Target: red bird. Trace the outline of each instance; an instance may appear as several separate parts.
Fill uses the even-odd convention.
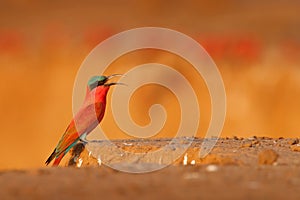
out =
[[[113,77],[118,76],[122,76],[119,74],[115,74],[110,76],[95,76],[91,78],[88,82],[87,90],[85,99],[83,104],[70,123],[62,137],[53,152],[49,157],[45,163],[47,165],[55,158],[52,166],[58,166],[61,160],[64,156],[77,142],[81,141],[86,143],[86,137],[101,121],[103,117],[105,112],[106,102],[106,97],[109,90],[110,86],[123,83],[107,83],[107,81]]]

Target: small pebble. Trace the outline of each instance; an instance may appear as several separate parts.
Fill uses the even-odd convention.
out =
[[[291,150],[293,151],[300,152],[300,145],[298,144],[290,146]]]
[[[241,147],[254,147],[259,145],[259,141],[257,140],[251,140],[253,141],[248,141],[244,143],[243,143]]]
[[[288,141],[288,144],[293,145],[295,145],[299,143],[299,139],[297,137],[296,139],[292,139]]]
[[[268,149],[261,151],[258,156],[258,163],[264,165],[271,165],[277,161],[279,155],[273,150],[271,149]]]
[[[210,172],[214,172],[218,171],[218,166],[216,165],[210,164],[212,165],[208,165],[206,168],[206,171]]]
[[[252,142],[245,142],[247,143],[243,143],[242,146],[243,147],[247,147],[245,148],[249,147],[252,147]]]
[[[187,164],[188,159],[187,152],[184,156],[183,161],[183,165],[186,166]]]
[[[252,140],[252,146],[255,145],[259,146],[257,145],[259,145],[259,141],[258,140],[254,140],[253,142]]]
[[[282,144],[278,143],[277,142],[275,146],[278,147],[282,147]]]

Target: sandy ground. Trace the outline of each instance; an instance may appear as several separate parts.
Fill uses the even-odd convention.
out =
[[[65,159],[65,163],[69,163],[76,157],[75,167],[81,159],[81,167],[44,168],[26,171],[19,170],[1,171],[0,176],[0,193],[1,199],[113,199],[134,199],[138,198],[149,199],[157,198],[172,199],[267,199],[299,199],[300,175],[299,143],[298,139],[270,138],[230,138],[220,139],[211,153],[205,158],[201,159],[196,156],[203,139],[195,139],[185,154],[170,166],[156,172],[137,174],[124,173],[99,164],[85,148],[81,153],[73,151],[73,159]],[[130,146],[126,150],[133,152],[150,152],[157,147],[161,147],[167,143],[168,139],[156,140],[121,140],[113,142],[119,147]],[[130,166],[149,165],[150,161],[141,159],[130,163]],[[121,160],[110,159],[110,163],[121,163]],[[123,163],[129,158],[125,155]],[[182,147],[176,146],[173,151]],[[113,151],[106,154],[114,155]]]

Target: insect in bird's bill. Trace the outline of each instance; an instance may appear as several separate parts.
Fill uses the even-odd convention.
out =
[[[124,75],[120,74],[114,74],[109,76],[94,76],[90,78],[87,85],[86,94],[84,101],[78,112],[76,114],[71,121],[57,145],[54,150],[45,163],[47,166],[54,158],[53,166],[58,166],[60,162],[66,153],[75,145],[80,141],[84,142],[88,141],[85,138],[92,130],[96,128],[103,118],[105,113],[106,103],[106,97],[111,85],[125,85],[127,84],[115,82],[108,82],[111,78]]]

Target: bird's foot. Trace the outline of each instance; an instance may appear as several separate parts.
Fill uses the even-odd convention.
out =
[[[90,142],[89,141],[89,140],[86,139],[86,135],[88,134],[83,134],[79,139],[79,141],[85,145]]]
[[[79,141],[85,145],[90,142],[89,141],[89,139],[88,141],[85,137],[83,140],[81,137]]]

